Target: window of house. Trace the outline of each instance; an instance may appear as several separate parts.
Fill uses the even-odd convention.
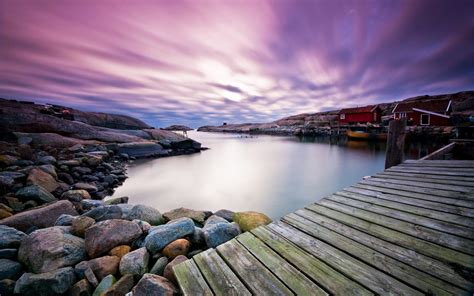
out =
[[[430,117],[430,115],[428,114],[421,114],[420,123],[420,125],[429,125]]]
[[[405,118],[406,117],[406,113],[405,112],[401,112],[399,118]]]
[[[345,114],[340,114],[340,119],[343,120],[345,119]]]

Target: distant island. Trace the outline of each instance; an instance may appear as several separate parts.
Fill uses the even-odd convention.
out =
[[[408,98],[404,100],[368,106],[361,106],[345,109],[313,113],[305,113],[291,116],[267,123],[239,123],[233,124],[225,123],[219,126],[200,126],[197,131],[210,132],[249,133],[258,134],[281,135],[293,135],[297,136],[312,135],[330,135],[333,128],[337,128],[347,125],[347,121],[343,119],[346,115],[343,111],[346,111],[359,114],[363,113],[370,114],[372,109],[377,110],[379,116],[377,122],[382,125],[387,124],[389,120],[394,118],[394,110],[397,105],[405,105],[408,112],[401,112],[403,117],[414,109],[419,109],[425,111],[424,113],[434,118],[437,114],[441,116],[448,116],[450,120],[448,124],[432,124],[425,125],[420,122],[414,122],[411,130],[419,132],[420,128],[424,132],[430,133],[434,131],[442,133],[444,132],[451,133],[453,129],[449,127],[464,122],[469,121],[469,117],[474,113],[474,91],[464,91],[461,92],[431,96],[426,95]],[[361,120],[355,120],[352,124],[372,122],[369,115],[369,119],[360,116]],[[441,126],[448,126],[446,131],[439,128]],[[416,108],[418,105],[423,106],[424,109]],[[445,105],[438,103],[445,102]],[[449,112],[443,109],[449,109]]]

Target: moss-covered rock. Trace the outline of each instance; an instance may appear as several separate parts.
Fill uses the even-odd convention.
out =
[[[269,217],[262,213],[250,211],[246,211],[248,212],[240,212],[234,213],[233,217],[233,221],[237,223],[239,226],[242,232],[249,231],[257,227],[262,225],[266,225],[272,222],[272,221]]]

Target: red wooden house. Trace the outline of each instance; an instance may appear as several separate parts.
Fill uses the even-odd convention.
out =
[[[452,110],[451,101],[449,98],[444,100],[416,101],[398,103],[395,107],[392,112],[394,115],[394,119],[407,118],[408,125],[442,126],[447,126],[451,125],[450,118],[450,114]]]
[[[345,124],[368,123],[381,123],[381,108],[377,105],[369,105],[369,106],[350,108],[343,109],[339,111],[339,118],[338,120],[340,124]]]

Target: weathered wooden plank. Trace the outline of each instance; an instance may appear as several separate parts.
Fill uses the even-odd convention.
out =
[[[386,178],[400,180],[417,181],[434,184],[443,184],[450,185],[463,186],[467,188],[474,188],[474,178],[470,181],[460,181],[443,178],[447,176],[438,176],[438,178],[431,178],[427,175],[396,173],[392,173],[384,172],[371,176],[376,178],[378,177],[382,178]]]
[[[374,294],[359,284],[351,280],[328,265],[319,259],[307,253],[286,239],[270,230],[266,227],[259,227],[251,231],[251,232],[286,260],[292,264],[312,279],[319,285],[334,295],[372,295]]]
[[[290,214],[282,218],[284,222],[302,231],[333,246],[368,264],[373,266],[395,278],[408,284],[413,288],[418,289],[427,294],[434,295],[459,295],[467,292],[418,270],[406,264],[396,260],[384,254],[357,242],[356,241],[335,232],[301,216],[294,214]]]
[[[217,253],[214,249],[210,249],[193,257],[193,258],[207,282],[216,295],[252,295],[245,286],[224,261]]]
[[[387,170],[380,173],[381,174],[385,174],[394,175],[407,176],[430,179],[442,179],[446,180],[463,181],[467,183],[470,183],[474,181],[474,177],[451,176],[440,175],[425,173],[399,172],[401,171],[389,171]]]
[[[462,199],[471,200],[471,202],[474,202],[474,195],[469,193],[459,192],[454,192],[446,190],[433,189],[404,185],[400,185],[382,182],[372,181],[371,179],[367,179],[360,182],[360,184],[369,185],[387,188],[398,190],[408,191],[409,192],[426,194],[449,198]]]
[[[474,168],[458,167],[438,166],[429,166],[421,165],[405,164],[401,164],[397,166],[397,168],[406,169],[411,170],[409,169],[428,171],[426,172],[435,171],[443,171],[459,173],[474,173]]]
[[[473,241],[425,227],[389,217],[380,215],[375,215],[372,212],[349,206],[326,199],[322,199],[319,204],[340,212],[348,214],[352,216],[357,217],[376,224],[390,228],[397,231],[441,245],[456,250],[469,254],[474,254],[474,246]]]
[[[173,270],[179,286],[183,295],[195,296],[209,296],[214,295],[204,279],[194,261],[188,260],[184,262],[173,267]]]
[[[269,295],[294,295],[289,289],[268,270],[240,244],[236,240],[232,240],[217,247],[217,251],[227,263],[243,281],[253,294],[259,294],[263,292]]]
[[[353,187],[377,191],[383,193],[387,193],[414,198],[415,198],[437,202],[441,204],[445,204],[449,205],[462,207],[467,208],[474,209],[474,202],[468,199],[460,199],[440,197],[427,194],[423,194],[394,189],[385,187],[363,184],[359,183],[352,186]]]
[[[468,268],[474,268],[474,256],[469,255],[455,250],[444,247],[439,245],[389,228],[376,224],[361,219],[332,209],[318,204],[313,204],[306,207],[308,209],[322,215],[328,216],[347,225],[377,237],[404,247],[414,250],[420,253],[449,263],[453,263]]]
[[[402,247],[351,227],[351,226],[337,221],[331,218],[306,209],[302,209],[295,212],[295,214],[305,218],[331,230],[347,237],[384,254],[405,263],[454,285],[469,291],[474,290],[474,287],[472,283],[457,273],[453,266],[414,251],[408,248]],[[437,284],[441,287],[445,287],[446,283],[442,283]]]
[[[444,166],[459,167],[463,167],[474,168],[474,161],[472,160],[406,160],[402,163],[405,164],[416,165],[425,166]]]
[[[427,174],[438,175],[454,176],[465,177],[474,177],[474,173],[468,172],[455,172],[440,170],[426,170],[423,168],[414,168],[400,167],[396,166],[398,167],[392,167],[388,169],[384,170],[390,172],[403,172]]]
[[[375,190],[365,188],[370,188],[370,186],[366,187],[355,185],[358,187],[352,187],[344,188],[344,191],[357,193],[381,199],[393,201],[417,206],[418,207],[422,207],[459,215],[467,217],[474,217],[474,209],[470,208],[461,207],[440,202],[416,198],[417,197],[408,197],[395,194],[385,193]],[[444,201],[447,199],[440,198]]]
[[[434,204],[434,209],[428,209],[423,207],[408,205],[402,202],[397,201],[387,200],[370,196],[343,190],[335,193],[337,195],[375,204],[382,206],[415,214],[435,219],[469,227],[474,228],[474,219],[454,214],[438,211],[436,207],[438,204]],[[474,232],[472,229],[471,232]]]
[[[400,180],[389,178],[383,177],[385,176],[376,175],[366,180],[376,181],[377,182],[396,184],[408,186],[412,186],[426,188],[439,189],[445,191],[451,191],[465,193],[473,193],[474,188],[467,187],[450,184],[449,185],[443,184],[439,182],[435,183],[425,182],[427,181],[405,180]]]
[[[388,294],[390,293],[400,295],[423,295],[423,294],[388,275],[362,262],[322,241],[308,235],[286,224],[279,222],[268,225],[270,229],[285,237],[300,247],[312,254],[359,283],[378,294]]]
[[[248,232],[237,237],[238,242],[240,243],[271,271],[297,295],[302,295],[307,294],[310,290],[312,295],[330,295],[322,289],[305,276],[305,275],[282,258],[275,252],[252,234]]]
[[[339,195],[337,193],[326,198],[329,200],[374,213],[387,216],[393,218],[407,222],[423,226],[440,231],[470,239],[474,239],[474,229],[431,218],[410,213],[403,211],[403,204],[399,208],[400,210],[378,205],[370,202],[354,199]],[[472,241],[473,245],[474,241]]]

